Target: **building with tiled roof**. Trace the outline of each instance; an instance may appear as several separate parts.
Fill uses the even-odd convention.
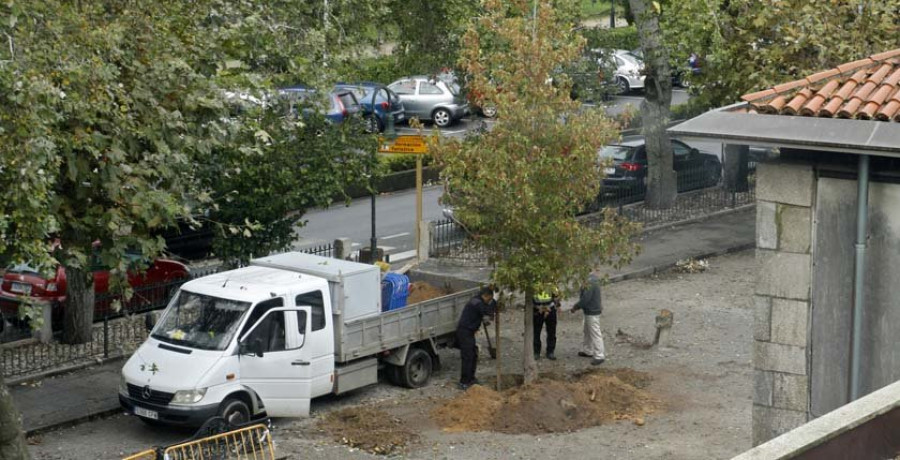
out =
[[[746,452],[740,459],[799,458],[894,458],[900,450],[900,382],[900,331],[900,302],[896,288],[900,283],[900,49],[878,54],[743,96],[740,102],[707,112],[667,130],[681,139],[720,142],[725,153],[726,187],[730,168],[748,165],[750,147],[774,147],[778,154],[756,166],[756,245],[758,279],[753,298],[744,300],[754,309],[752,430],[755,449]],[[827,413],[862,413],[857,419]]]
[[[746,95],[741,98],[750,104],[749,111],[766,114],[796,115],[829,118],[853,118],[857,119],[900,122],[900,49],[878,54],[800,79]]]

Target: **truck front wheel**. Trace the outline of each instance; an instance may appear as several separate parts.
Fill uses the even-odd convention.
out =
[[[431,355],[427,351],[420,348],[411,348],[408,353],[406,363],[398,369],[399,384],[408,388],[420,388],[426,385],[431,377],[433,362]]]
[[[248,423],[250,420],[250,410],[247,404],[240,399],[234,398],[229,398],[224,401],[220,407],[219,415],[231,426],[235,426]]]

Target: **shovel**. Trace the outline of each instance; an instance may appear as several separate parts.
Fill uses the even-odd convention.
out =
[[[489,332],[486,325],[482,324],[483,326],[483,330],[485,334],[488,345],[488,349],[491,359],[497,359],[497,349],[493,346]]]

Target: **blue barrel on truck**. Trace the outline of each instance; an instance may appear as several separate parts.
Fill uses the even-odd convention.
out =
[[[386,273],[382,281],[382,311],[387,311],[402,308],[406,306],[409,293],[409,279],[406,275],[395,273]]]

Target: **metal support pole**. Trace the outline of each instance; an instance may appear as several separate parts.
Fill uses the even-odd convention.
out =
[[[616,27],[615,12],[615,0],[610,0],[611,7],[610,14],[610,26],[608,26],[612,29]]]
[[[868,155],[860,155],[858,165],[857,219],[855,250],[854,296],[853,303],[851,338],[850,377],[849,401],[853,401],[861,397],[860,381],[862,345],[862,325],[865,295],[864,289],[865,259],[867,243],[869,168],[870,159]]]
[[[420,230],[423,217],[423,210],[422,206],[423,196],[423,173],[422,168],[423,166],[422,155],[416,155],[416,233],[416,260],[421,262],[422,256],[420,253],[422,232]]]

